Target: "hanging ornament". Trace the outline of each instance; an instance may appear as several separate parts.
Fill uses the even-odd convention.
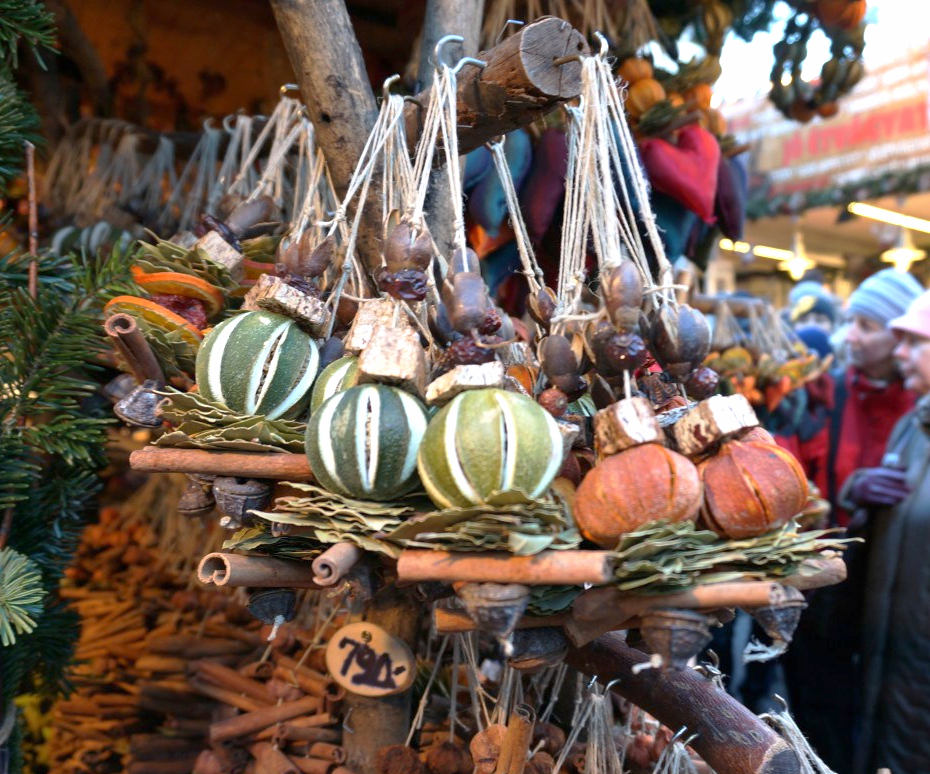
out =
[[[206,399],[226,405],[231,410],[241,414],[266,416],[270,419],[297,417],[307,408],[312,384],[317,375],[319,356],[316,343],[290,318],[266,312],[247,312],[228,319],[214,328],[204,341],[198,353],[196,371],[198,385],[201,393]]]
[[[443,508],[530,502],[544,495],[562,465],[563,447],[560,431],[551,415],[528,397],[498,389],[480,389],[463,392],[441,409],[429,423],[418,457],[418,468],[426,491],[437,506]]]
[[[361,499],[386,501],[402,496],[417,485],[417,453],[427,427],[427,415],[424,407],[415,397],[399,389],[379,384],[367,384],[354,387],[329,397],[309,419],[306,434],[306,451],[315,479],[330,491]]]

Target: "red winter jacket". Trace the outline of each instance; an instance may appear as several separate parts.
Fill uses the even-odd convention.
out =
[[[897,421],[913,408],[917,395],[904,389],[900,379],[887,384],[872,381],[851,367],[843,374],[822,377],[807,386],[809,405],[806,418],[792,435],[776,435],[777,442],[798,458],[807,474],[834,507],[832,521],[841,526],[847,526],[850,515],[836,505],[838,493],[847,479],[857,468],[879,466],[890,435]],[[817,422],[815,418],[820,411],[825,421]]]

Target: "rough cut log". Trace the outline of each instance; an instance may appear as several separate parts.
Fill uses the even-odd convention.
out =
[[[567,22],[553,17],[544,17],[526,26],[491,49],[478,54],[476,58],[487,63],[483,70],[473,66],[466,66],[458,75],[458,139],[460,153],[467,153],[495,137],[528,125],[581,92],[581,64],[576,60],[555,64],[560,58],[586,53],[587,45],[582,35]],[[408,145],[412,153],[422,129],[430,97],[426,90],[420,93],[405,109],[405,123]]]
[[[635,674],[633,668],[648,661],[647,655],[628,646],[621,635],[610,633],[581,648],[570,648],[566,661],[572,667],[588,675],[596,675],[601,683],[618,680],[613,690],[654,716],[663,724],[674,730],[687,726],[689,734],[698,735],[692,745],[717,774],[800,774],[800,764],[797,756],[780,737],[747,709],[707,679],[690,669],[663,671],[650,668]]]
[[[151,472],[176,472],[249,478],[294,481],[312,481],[313,477],[306,456],[302,454],[246,452],[223,452],[150,446],[130,453],[130,467],[135,470]]]

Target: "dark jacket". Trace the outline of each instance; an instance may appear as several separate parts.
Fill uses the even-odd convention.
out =
[[[930,560],[930,437],[924,420],[930,420],[930,397],[924,397],[918,409],[905,416],[894,429],[884,462],[906,470],[913,494],[893,508],[876,509],[870,513],[867,540],[869,550],[864,600],[862,733],[857,746],[855,773],[872,774],[878,768],[888,768],[896,774],[927,774],[930,770]],[[854,473],[841,494],[841,500],[850,491],[857,477]]]

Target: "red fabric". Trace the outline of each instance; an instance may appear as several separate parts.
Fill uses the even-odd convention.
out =
[[[837,491],[841,490],[848,477],[859,468],[880,466],[891,433],[898,420],[913,408],[916,398],[915,394],[905,389],[899,379],[887,385],[875,383],[853,369],[848,369],[846,377],[847,396],[842,416],[835,469]],[[845,526],[850,515],[837,509],[837,518],[841,526]]]
[[[839,433],[835,465],[835,481],[838,494],[846,480],[857,468],[880,466],[890,435],[897,421],[913,408],[917,395],[904,389],[902,383],[897,380],[888,385],[875,383],[853,369],[848,369],[845,376],[845,386],[847,395],[839,423],[834,427],[829,419],[821,429],[806,441],[801,441],[797,435],[775,436],[778,444],[793,454],[801,463],[805,472],[825,497],[829,495],[829,485],[827,472],[832,434]],[[818,401],[833,410],[835,386],[831,378],[827,377],[807,385],[810,402]],[[833,504],[837,521],[840,526],[848,525],[850,515]]]

